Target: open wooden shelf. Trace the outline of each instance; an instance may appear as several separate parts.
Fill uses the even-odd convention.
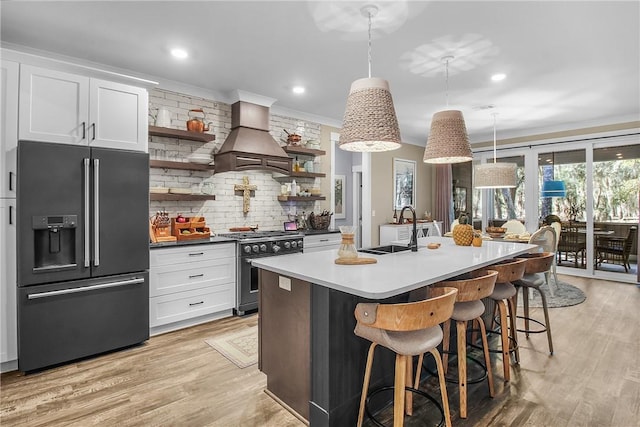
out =
[[[326,173],[318,173],[304,172],[300,171],[298,172],[294,172],[292,171],[290,175],[291,177],[310,178],[321,177],[319,178],[326,177]]]
[[[156,168],[181,169],[182,170],[194,170],[213,171],[215,166],[211,165],[201,164],[185,162],[167,161],[163,160],[150,160],[149,167]]]
[[[155,193],[150,193],[150,200],[153,201],[198,201],[215,200],[215,195],[190,194],[177,194],[165,193],[161,194]]]
[[[166,127],[149,126],[148,131],[149,136],[156,136],[176,138],[187,140],[202,142],[209,142],[215,140],[215,135],[206,133],[193,132],[179,129],[166,128]]]
[[[311,149],[299,146],[285,146],[281,148],[283,148],[286,153],[291,154],[295,154],[315,156],[321,156],[327,153],[323,150]]]
[[[326,197],[322,196],[285,196],[282,195],[278,196],[278,201],[284,202],[289,201],[311,201],[326,200]]]

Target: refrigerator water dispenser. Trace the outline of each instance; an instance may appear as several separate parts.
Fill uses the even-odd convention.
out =
[[[76,250],[75,250],[77,219],[77,215],[66,215],[48,216],[32,216],[32,225],[34,232],[34,265],[33,269],[34,273],[76,267]]]

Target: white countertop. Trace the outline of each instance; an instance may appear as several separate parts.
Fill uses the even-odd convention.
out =
[[[330,250],[311,253],[300,253],[254,259],[251,264],[257,267],[347,293],[371,299],[382,299],[397,295],[506,259],[528,252],[538,246],[520,243],[484,241],[481,247],[464,247],[455,245],[452,238],[438,237],[418,238],[419,252],[406,251],[393,254],[377,255],[358,253],[358,257],[377,258],[377,264],[356,265],[338,265],[333,262],[337,257],[337,250]],[[428,242],[440,242],[442,247],[434,250],[425,248]]]

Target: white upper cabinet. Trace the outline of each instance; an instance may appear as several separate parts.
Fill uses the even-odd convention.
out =
[[[1,85],[0,92],[1,99],[0,110],[0,132],[2,132],[0,139],[0,198],[16,198],[16,177],[18,125],[18,92],[19,64],[11,61],[2,60],[0,68],[0,81]]]
[[[43,141],[142,151],[147,151],[148,141],[147,135],[148,129],[147,115],[148,109],[148,95],[146,89],[23,64],[20,69],[19,129],[19,139]]]

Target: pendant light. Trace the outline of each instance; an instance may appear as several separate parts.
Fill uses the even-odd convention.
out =
[[[368,64],[369,68],[368,78],[358,79],[352,83],[347,100],[342,127],[339,140],[339,147],[344,150],[358,152],[374,152],[394,150],[400,148],[401,144],[400,132],[388,82],[384,79],[371,77],[371,19],[377,14],[378,8],[372,5],[366,5],[361,10],[362,14],[368,18]]]
[[[542,182],[541,197],[566,197],[566,189],[565,182],[561,180],[548,180]],[[552,169],[555,165],[555,151],[552,154]]]
[[[517,164],[513,163],[498,163],[496,154],[497,150],[496,133],[496,119],[497,113],[493,113],[493,163],[488,163],[476,165],[474,176],[474,187],[480,189],[512,188],[516,188],[516,174]]]
[[[439,164],[445,164],[466,162],[472,160],[472,155],[465,123],[462,112],[458,110],[444,110],[434,114],[432,118],[430,131],[424,153],[423,160],[426,163]],[[455,57],[451,56],[446,56],[441,59],[445,62],[446,74],[446,96],[447,108],[449,105],[449,75],[448,68],[449,62]]]

